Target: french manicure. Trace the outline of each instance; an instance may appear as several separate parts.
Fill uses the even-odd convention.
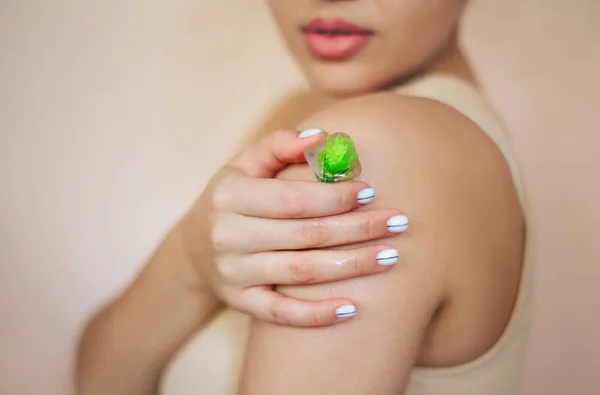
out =
[[[368,188],[361,190],[358,194],[357,199],[358,203],[362,205],[367,204],[373,201],[375,197],[375,190],[372,188]]]
[[[409,223],[407,215],[397,215],[389,218],[386,225],[389,232],[398,233],[405,232],[408,228]]]
[[[305,130],[303,132],[299,134],[298,138],[305,138],[313,136],[325,132],[321,129],[316,128],[313,128]]]
[[[389,266],[393,265],[397,263],[399,259],[399,255],[398,250],[394,249],[385,249],[387,250],[383,250],[378,253],[376,258],[378,265],[383,266]]]
[[[339,318],[347,318],[354,317],[356,314],[356,309],[354,305],[342,305],[336,309],[336,316]]]

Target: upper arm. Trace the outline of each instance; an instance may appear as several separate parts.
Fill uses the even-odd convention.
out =
[[[333,297],[347,297],[356,302],[357,316],[347,322],[328,328],[304,329],[277,326],[261,322],[254,322],[248,351],[242,388],[243,394],[326,394],[330,393],[384,395],[401,392],[405,388],[411,368],[416,365],[423,343],[439,340],[428,332],[431,322],[453,297],[459,287],[471,287],[475,296],[481,283],[493,288],[486,277],[500,273],[503,269],[497,267],[520,224],[518,220],[520,211],[508,170],[497,148],[466,118],[442,104],[429,100],[381,94],[341,103],[302,122],[301,127],[319,127],[331,132],[344,131],[355,140],[363,168],[361,178],[375,188],[378,197],[370,206],[391,207],[403,210],[411,220],[407,233],[386,241],[399,250],[401,259],[394,269],[379,275],[314,286],[280,287],[279,291],[299,298],[315,300]],[[297,167],[281,175],[286,178],[312,177],[308,169]]]

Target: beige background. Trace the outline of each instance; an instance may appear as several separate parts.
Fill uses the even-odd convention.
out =
[[[10,395],[69,394],[75,336],[86,314],[130,279],[166,229],[198,194],[211,173],[232,151],[235,140],[259,120],[272,101],[302,80],[281,47],[261,2],[245,0],[176,0],[165,2],[146,0],[4,0],[0,2],[0,280],[0,393]],[[525,393],[538,395],[595,394],[600,393],[600,291],[596,288],[600,273],[600,188],[600,125],[598,121],[600,81],[600,2],[596,0],[473,0],[465,22],[464,40],[484,84],[513,131],[529,184],[537,230],[538,267],[537,312]]]

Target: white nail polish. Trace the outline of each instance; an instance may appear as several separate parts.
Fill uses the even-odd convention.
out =
[[[367,188],[362,190],[358,193],[357,200],[359,204],[367,204],[373,201],[375,196],[375,190],[372,188]]]
[[[382,266],[389,266],[393,265],[397,263],[399,259],[399,255],[398,250],[394,249],[385,249],[387,250],[380,251],[377,255],[376,259],[378,264]]]
[[[336,316],[340,318],[347,318],[352,317],[356,315],[356,309],[354,305],[345,305],[338,307],[336,310]]]
[[[304,130],[298,137],[299,138],[305,138],[313,136],[324,132],[322,129],[315,128],[311,128],[311,129]]]
[[[387,228],[389,232],[396,233],[400,233],[406,231],[408,228],[409,223],[408,218],[406,215],[396,215],[398,216],[391,217],[387,222]]]

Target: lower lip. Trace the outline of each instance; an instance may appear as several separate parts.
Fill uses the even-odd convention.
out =
[[[353,34],[332,36],[310,32],[305,32],[305,41],[310,52],[316,57],[327,60],[343,60],[353,55],[366,45],[372,36],[368,34]]]

